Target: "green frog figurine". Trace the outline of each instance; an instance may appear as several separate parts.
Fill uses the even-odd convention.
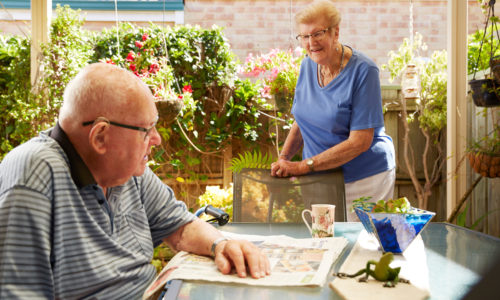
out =
[[[379,261],[369,260],[367,263],[366,268],[360,270],[354,274],[339,273],[335,274],[337,277],[342,278],[348,277],[353,278],[363,274],[365,274],[365,276],[359,279],[359,282],[368,282],[369,275],[378,281],[385,282],[383,286],[386,287],[395,287],[398,282],[410,284],[409,280],[404,279],[399,277],[400,267],[392,268],[388,265],[393,261],[394,257],[393,253],[388,252],[383,254]],[[374,270],[371,269],[371,265],[375,266]]]

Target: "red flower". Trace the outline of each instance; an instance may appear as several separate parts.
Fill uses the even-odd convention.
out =
[[[133,61],[135,57],[135,53],[132,51],[130,51],[126,58],[126,61],[130,61],[129,62]]]
[[[139,41],[135,41],[135,46],[139,48],[139,49],[143,47],[143,43]]]
[[[146,41],[148,38],[149,37],[147,33],[144,33],[142,36],[142,41]]]
[[[111,59],[107,59],[106,62],[107,64],[111,64],[115,65],[115,64]]]
[[[188,92],[188,93],[192,93],[193,91],[191,85],[187,85],[183,87],[183,93]]]
[[[131,71],[136,71],[136,67],[135,64],[131,64],[130,63],[129,68]]]
[[[183,96],[182,95],[178,95],[179,100],[180,99],[183,99]]]
[[[159,65],[156,63],[152,63],[149,68],[149,72],[153,74],[156,74],[159,69]]]

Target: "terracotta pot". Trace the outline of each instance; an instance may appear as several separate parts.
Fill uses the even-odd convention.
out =
[[[159,115],[160,121],[164,121],[168,123],[169,123],[173,122],[180,112],[182,108],[183,104],[182,100],[178,99],[166,99],[162,100],[159,100],[155,102]]]
[[[491,178],[500,177],[500,154],[491,155],[483,153],[479,153],[470,152],[468,155],[469,162],[474,171],[482,176]]]
[[[500,87],[500,85],[495,83],[493,79],[480,79],[478,80],[470,80],[469,82],[472,92],[472,97],[474,102],[476,106],[485,107],[491,107],[500,105],[500,98],[497,94],[495,90]]]

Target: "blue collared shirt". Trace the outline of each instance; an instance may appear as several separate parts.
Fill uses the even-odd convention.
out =
[[[365,55],[353,48],[353,55],[341,73],[324,87],[319,87],[317,72],[318,65],[308,57],[303,60],[296,88],[292,112],[299,127],[303,140],[303,159],[312,157],[348,139],[350,131],[374,128],[374,134],[372,144],[369,149],[342,166],[345,183],[353,182],[395,168],[395,153],[392,138],[385,133],[379,73],[377,66]]]
[[[153,249],[166,237],[196,217],[188,212],[184,203],[176,200],[173,191],[167,186],[148,168],[142,176],[130,178],[125,184],[108,189],[108,198],[103,192],[61,128],[57,126],[50,131],[44,133],[11,151],[0,164],[0,299],[55,299],[77,299],[85,298],[108,299],[139,299],[156,274],[154,266],[150,263],[153,256]]]

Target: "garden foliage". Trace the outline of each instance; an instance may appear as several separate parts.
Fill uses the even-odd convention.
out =
[[[0,159],[13,148],[34,136],[41,130],[53,126],[61,103],[64,88],[69,81],[89,60],[91,48],[87,34],[80,30],[84,20],[79,17],[79,13],[66,7],[58,6],[56,12],[58,17],[54,19],[51,25],[50,42],[42,46],[41,70],[32,87],[30,76],[30,51],[31,41],[26,37],[15,36],[11,37],[1,37],[0,42],[0,99],[1,111],[5,112],[0,116],[2,125],[0,135],[1,133]]]
[[[193,169],[203,169],[203,153],[209,153],[220,156],[222,150],[236,139],[246,142],[256,142],[260,133],[259,109],[264,103],[258,92],[257,86],[248,80],[239,80],[236,71],[236,60],[220,28],[215,26],[210,29],[204,29],[198,26],[179,26],[165,28],[152,24],[148,27],[138,27],[123,22],[118,29],[119,45],[117,45],[117,28],[106,29],[95,35],[95,51],[91,61],[103,61],[120,65],[131,70],[151,87],[154,94],[160,98],[183,98],[184,108],[175,123],[158,128],[164,142],[156,151],[154,165],[163,174],[178,173],[177,179],[182,182],[206,179],[206,175],[198,175]]]
[[[99,61],[117,64],[131,70],[150,86],[157,97],[183,98],[184,110],[173,124],[158,129],[164,141],[154,157],[156,166],[167,165],[188,174],[195,174],[185,169],[201,163],[201,154],[195,152],[193,145],[201,151],[218,153],[235,138],[252,143],[259,138],[259,108],[263,103],[257,85],[247,80],[237,78],[235,58],[220,28],[205,29],[191,26],[162,27],[152,24],[147,27],[137,27],[128,23],[121,23],[118,29],[118,44],[116,27],[98,32],[88,32],[82,28],[83,21],[78,12],[66,7],[58,7],[51,29],[51,41],[43,47],[41,62],[43,73],[33,88],[30,83],[30,40],[24,36],[2,37],[0,41],[0,82],[2,111],[9,112],[2,115],[1,144],[0,158],[14,147],[34,136],[42,129],[53,126],[61,103],[63,90],[69,80],[86,64]]]
[[[427,209],[429,198],[432,192],[432,187],[439,182],[446,159],[444,147],[442,142],[444,129],[446,125],[447,79],[447,54],[445,50],[433,52],[429,57],[424,56],[427,49],[421,34],[416,33],[413,43],[408,39],[404,39],[397,51],[390,51],[387,65],[381,67],[390,71],[390,80],[399,79],[404,74],[407,64],[412,63],[416,65],[420,79],[419,96],[415,101],[415,110],[409,114],[408,100],[401,96],[402,116],[404,129],[402,157],[405,163],[406,171],[410,177],[417,194],[418,208]],[[410,122],[418,121],[419,129],[425,139],[424,152],[415,154],[409,140]],[[423,184],[419,181],[416,171],[420,163],[423,171],[425,180]],[[437,157],[432,162],[430,158],[431,149],[436,151]],[[415,155],[421,155],[419,159],[415,159]]]

